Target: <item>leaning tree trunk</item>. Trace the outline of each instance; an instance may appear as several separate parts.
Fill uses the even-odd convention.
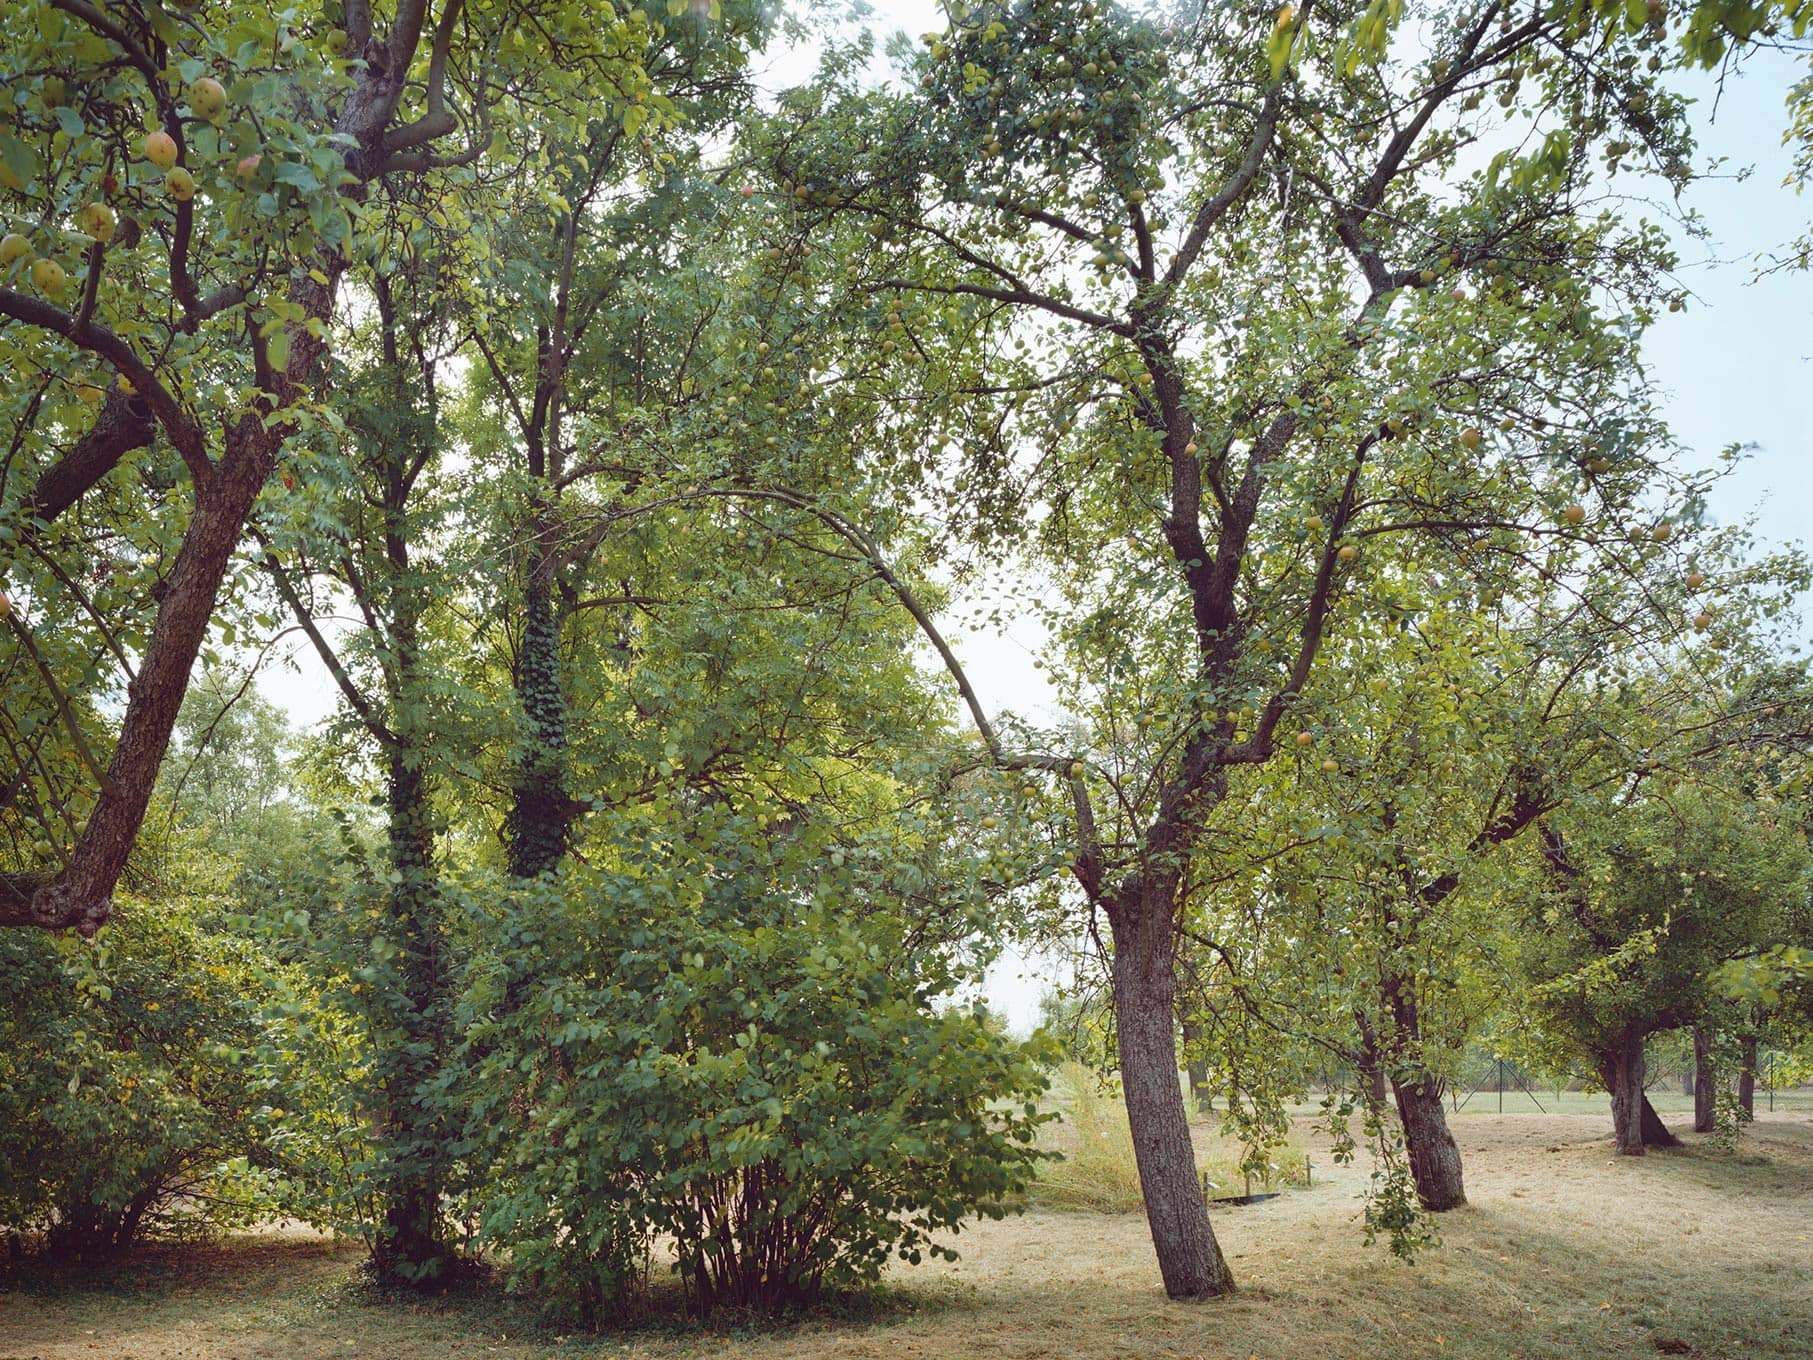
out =
[[[1174,1023],[1176,986],[1172,916],[1175,884],[1137,880],[1127,885],[1109,913],[1114,949],[1112,972],[1121,1074],[1146,1213],[1167,1295],[1177,1299],[1199,1299],[1221,1294],[1233,1288],[1233,1276],[1215,1240],[1198,1174],[1179,1077]]]
[[[1649,1107],[1644,1092],[1644,1064],[1643,1037],[1640,1032],[1627,1031],[1597,1055],[1599,1075],[1610,1097],[1616,1150],[1620,1155],[1639,1156],[1645,1155],[1645,1140],[1643,1134],[1643,1111]]]
[[[1754,1119],[1754,1098],[1758,1061],[1759,1040],[1755,1033],[1743,1036],[1738,1079],[1738,1101],[1745,1118]]]
[[[1392,1086],[1403,1128],[1410,1169],[1421,1205],[1433,1213],[1446,1211],[1465,1204],[1462,1160],[1444,1112],[1442,1083],[1425,1073],[1412,1080],[1393,1078]]]
[[[1703,1027],[1693,1027],[1693,1078],[1692,1093],[1694,1100],[1694,1132],[1711,1133],[1715,1125],[1716,1089],[1711,1039]]]

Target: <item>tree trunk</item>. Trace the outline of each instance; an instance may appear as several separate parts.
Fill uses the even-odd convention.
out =
[[[1393,1080],[1392,1085],[1404,1132],[1410,1168],[1419,1199],[1424,1208],[1432,1212],[1448,1211],[1465,1203],[1462,1160],[1448,1124],[1443,1106],[1441,1083],[1426,1075],[1416,1080]]]
[[[1372,1115],[1382,1120],[1387,1106],[1387,1089],[1381,1049],[1376,1029],[1371,1019],[1364,1011],[1356,1010],[1355,1017],[1360,1032],[1361,1044],[1357,1064],[1363,1096]]]
[[[419,752],[398,745],[389,752],[389,847],[392,866],[403,878],[391,889],[387,922],[397,952],[380,1007],[390,1037],[375,1044],[373,1058],[385,1109],[374,1182],[384,1216],[372,1262],[381,1279],[416,1285],[439,1276],[452,1262],[441,1233],[440,1206],[449,1133],[433,1101],[424,1093],[444,1054],[444,986],[439,895],[433,861],[432,814]]]
[[[1176,1299],[1199,1299],[1221,1294],[1233,1288],[1233,1278],[1215,1240],[1197,1170],[1178,1073],[1174,1018],[1176,984],[1172,917],[1175,883],[1136,881],[1127,886],[1109,916],[1114,939],[1113,980],[1120,1067],[1146,1213],[1167,1295]]]
[[[1694,1026],[1693,1031],[1693,1072],[1692,1093],[1694,1100],[1694,1132],[1711,1133],[1715,1124],[1716,1089],[1710,1037],[1702,1026]]]
[[[1741,1058],[1738,1077],[1738,1101],[1745,1118],[1754,1120],[1754,1099],[1758,1060],[1759,1039],[1753,1032],[1742,1037]]]
[[[256,438],[216,466],[209,483],[196,489],[194,511],[169,575],[164,579],[156,618],[139,672],[127,688],[125,711],[104,783],[68,864],[56,878],[27,895],[0,895],[0,925],[22,924],[53,928],[72,926],[89,936],[109,918],[114,890],[138,834],[224,576],[252,503],[274,463],[276,437]]]
[[[1645,1140],[1643,1134],[1643,1111],[1649,1107],[1644,1092],[1644,1068],[1643,1035],[1634,1031],[1627,1031],[1597,1055],[1598,1071],[1610,1097],[1616,1150],[1620,1155],[1639,1156],[1645,1155]]]
[[[1640,1134],[1645,1147],[1671,1148],[1680,1146],[1680,1141],[1668,1129],[1645,1095],[1640,1093]]]
[[[509,870],[517,878],[534,878],[557,868],[566,851],[575,807],[568,790],[568,732],[559,661],[560,621],[553,606],[549,565],[539,551],[531,566],[525,588],[523,633],[515,680],[526,729],[521,746],[508,821]]]

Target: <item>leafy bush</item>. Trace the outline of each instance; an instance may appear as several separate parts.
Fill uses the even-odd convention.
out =
[[[947,1004],[961,977],[942,961],[909,948],[898,927],[838,901],[803,902],[749,863],[686,874],[664,864],[621,873],[578,871],[517,890],[491,932],[496,952],[473,975],[465,1001],[477,1077],[468,1091],[476,1156],[491,1166],[482,1232],[509,1251],[514,1278],[563,1310],[590,1316],[623,1299],[649,1265],[656,1243],[671,1244],[675,1267],[693,1305],[774,1308],[876,1280],[888,1259],[954,1254],[932,1237],[976,1214],[998,1218],[1031,1177],[1041,1077],[1032,1051],[990,1031],[978,1012]]]
[[[263,1077],[255,1052],[264,1032],[263,1005],[282,985],[252,945],[202,930],[191,902],[126,902],[93,941],[32,931],[0,931],[0,1148],[0,1226],[41,1236],[55,1255],[84,1259],[118,1257],[144,1236],[199,1233],[241,1226],[275,1208],[270,1179],[276,1161],[266,1140],[283,1115],[284,1090]]]

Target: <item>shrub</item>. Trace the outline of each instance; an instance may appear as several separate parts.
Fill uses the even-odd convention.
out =
[[[261,1007],[272,991],[273,975],[252,945],[200,929],[193,905],[185,901],[126,902],[93,941],[32,931],[0,931],[0,1152],[0,1226],[41,1236],[50,1252],[71,1259],[117,1258],[144,1236],[201,1233],[245,1225],[274,1206],[266,1186],[273,1160],[266,1137],[283,1112],[281,1092],[260,1077],[254,1053],[263,1031]]]
[[[464,1004],[478,1061],[469,1093],[475,1154],[490,1166],[482,1233],[509,1252],[516,1284],[537,1289],[560,1310],[592,1316],[625,1298],[659,1242],[671,1244],[676,1270],[694,1307],[730,1305],[770,1310],[876,1280],[888,1259],[954,1254],[932,1237],[976,1215],[999,1217],[1030,1179],[1041,1079],[1032,1051],[991,1031],[977,1011],[947,1004],[960,979],[944,962],[908,948],[899,928],[838,901],[797,901],[755,870],[687,877],[664,866],[641,873],[577,871],[518,890],[491,933],[497,952],[473,975]]]

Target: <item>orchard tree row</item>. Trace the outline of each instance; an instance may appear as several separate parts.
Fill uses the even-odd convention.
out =
[[[974,1212],[1000,1213],[1033,1174],[1043,1044],[1015,1045],[953,1001],[1005,941],[1090,948],[1165,1290],[1189,1299],[1231,1287],[1198,1183],[1179,1068],[1232,1099],[1229,1121],[1259,1156],[1313,1083],[1329,1121],[1385,1167],[1368,1226],[1408,1253],[1465,1190],[1442,1099],[1470,1038],[1584,1068],[1611,1094],[1620,1152],[1667,1135],[1643,1098],[1646,1038],[1693,1030],[1712,1125],[1718,1073],[1806,1039],[1812,687],[1790,646],[1807,564],[1708,520],[1709,474],[1673,446],[1641,364],[1645,327],[1688,302],[1657,207],[1692,191],[1695,150],[1671,73],[1802,38],[1808,5],[1401,4],[1126,8],[1080,0],[956,5],[943,31],[889,47],[885,83],[866,27],[755,4],[312,0],[294,8],[13,0],[0,43],[0,438],[0,915],[9,952],[2,1216],[81,1253],[115,1250],[199,1200],[363,1231],[384,1275],[440,1281],[495,1248],[528,1287],[588,1316],[620,1303],[659,1239],[699,1304],[785,1301],[867,1279]],[[947,601],[984,588],[1041,617],[1063,726],[987,710],[944,632]],[[258,669],[300,642],[333,689],[333,718],[286,739],[256,696]],[[776,94],[755,75],[778,46],[817,53],[814,77]],[[1785,117],[1807,145],[1804,90]]]

